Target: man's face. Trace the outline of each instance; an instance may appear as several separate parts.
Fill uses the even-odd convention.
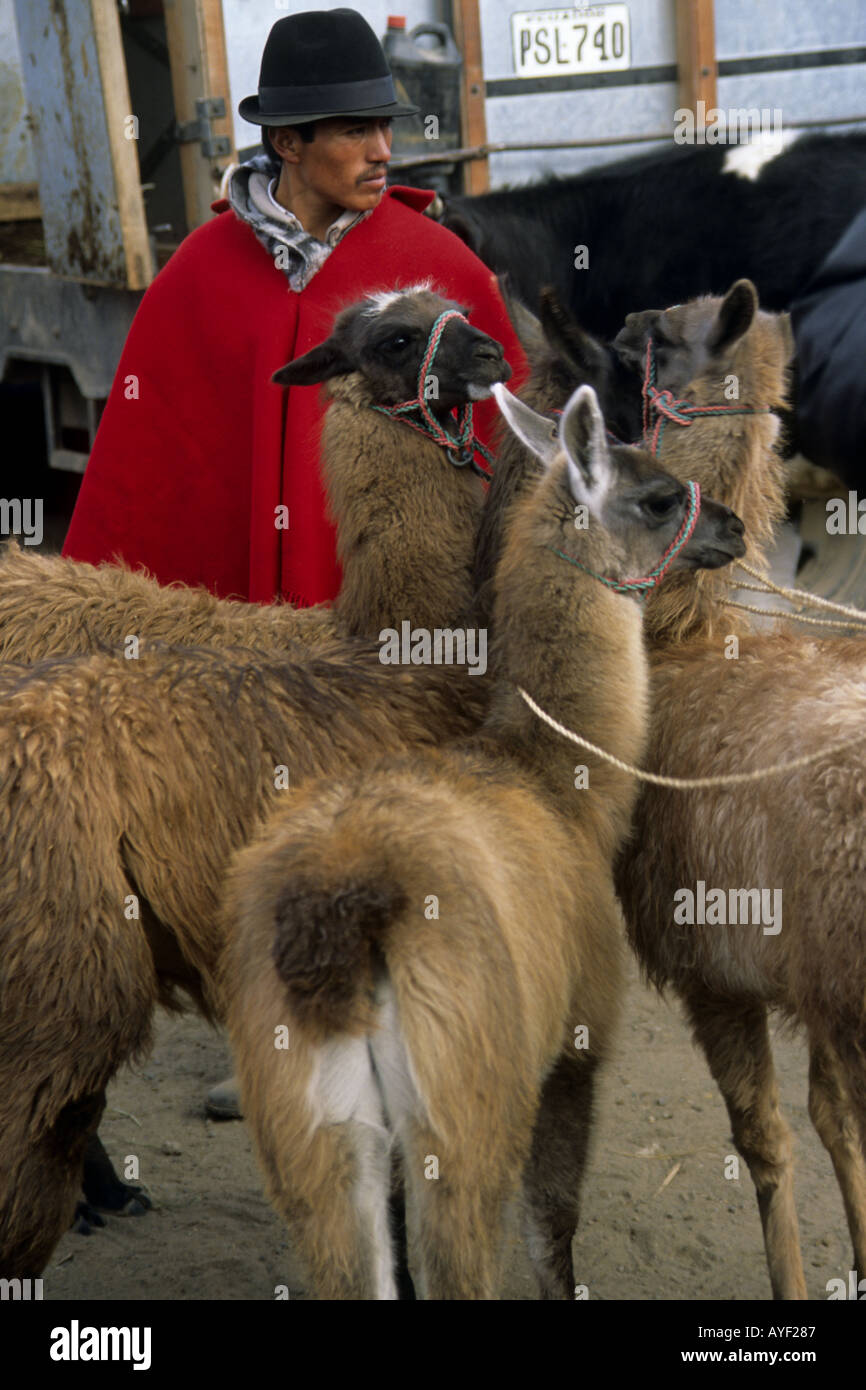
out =
[[[316,195],[324,202],[355,211],[366,211],[379,205],[386,183],[386,170],[390,155],[392,136],[390,118],[364,119],[340,117],[317,121],[313,141],[305,143],[295,130],[271,131],[271,138],[282,158],[288,157],[294,181],[300,182],[307,191]],[[284,140],[275,137],[290,137],[292,154],[288,154]]]

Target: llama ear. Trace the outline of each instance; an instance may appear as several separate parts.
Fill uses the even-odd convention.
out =
[[[497,277],[499,291],[512,325],[523,348],[530,361],[534,361],[539,358],[544,345],[544,336],[538,319],[518,296],[513,287],[512,277],[506,271]]]
[[[758,296],[754,284],[749,279],[740,279],[730,288],[724,298],[707,342],[708,349],[714,353],[721,353],[733,346],[746,332],[753,321],[758,308]]]
[[[563,414],[561,430],[561,441],[567,458],[569,483],[575,501],[587,504],[592,512],[598,511],[608,490],[611,471],[611,461],[606,439],[605,425],[595,392],[589,385],[582,385],[572,396]]]
[[[315,384],[355,370],[354,366],[332,339],[328,339],[302,356],[282,367],[271,378],[272,382],[280,386],[307,385]]]
[[[553,287],[545,284],[540,291],[540,320],[544,335],[548,342],[570,366],[582,374],[594,374],[604,362],[605,352],[603,346],[584,330],[570,312],[565,309]]]
[[[490,388],[500,410],[510,428],[539,460],[548,468],[561,453],[556,426],[548,417],[539,415],[513,395],[500,383],[494,383]]]

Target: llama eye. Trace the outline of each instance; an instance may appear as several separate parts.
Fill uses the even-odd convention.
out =
[[[669,515],[678,506],[680,499],[679,494],[669,494],[645,500],[644,507],[653,517],[663,518]]]
[[[381,345],[382,350],[389,353],[395,353],[403,351],[409,344],[411,340],[410,337],[404,334],[400,334],[392,337],[384,341]]]

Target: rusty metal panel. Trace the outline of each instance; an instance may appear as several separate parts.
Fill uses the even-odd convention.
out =
[[[119,37],[112,43],[118,18],[111,0],[14,0],[23,79],[36,152],[44,226],[47,264],[55,274],[98,284],[143,287],[152,277],[134,143],[130,144],[123,122],[129,111],[128,90]]]
[[[36,182],[36,164],[28,124],[12,0],[0,0],[0,184]]]

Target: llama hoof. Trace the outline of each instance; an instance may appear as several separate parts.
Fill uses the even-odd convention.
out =
[[[213,1118],[222,1120],[237,1119],[243,1118],[239,1097],[239,1090],[237,1080],[233,1077],[211,1088],[206,1097],[206,1112]]]
[[[105,1221],[98,1211],[85,1200],[81,1200],[77,1203],[71,1230],[77,1234],[85,1236],[91,1235],[94,1229],[105,1226]]]
[[[101,1186],[97,1189],[85,1186],[85,1196],[90,1210],[109,1212],[114,1215],[129,1216],[139,1216],[152,1207],[150,1199],[140,1187],[124,1183],[115,1177],[114,1181]],[[106,1224],[100,1220],[99,1224]]]
[[[97,1134],[90,1138],[85,1156],[82,1185],[84,1201],[90,1211],[102,1211],[124,1215],[140,1215],[151,1207],[151,1203],[141,1187],[122,1181],[116,1172]],[[101,1219],[97,1224],[104,1225]]]
[[[115,1214],[125,1217],[135,1217],[143,1215],[152,1208],[152,1203],[148,1196],[140,1188],[127,1187],[128,1196],[123,1206],[116,1210]]]
[[[147,1195],[141,1191],[136,1191],[115,1215],[120,1216],[142,1216],[153,1208],[153,1203]]]

